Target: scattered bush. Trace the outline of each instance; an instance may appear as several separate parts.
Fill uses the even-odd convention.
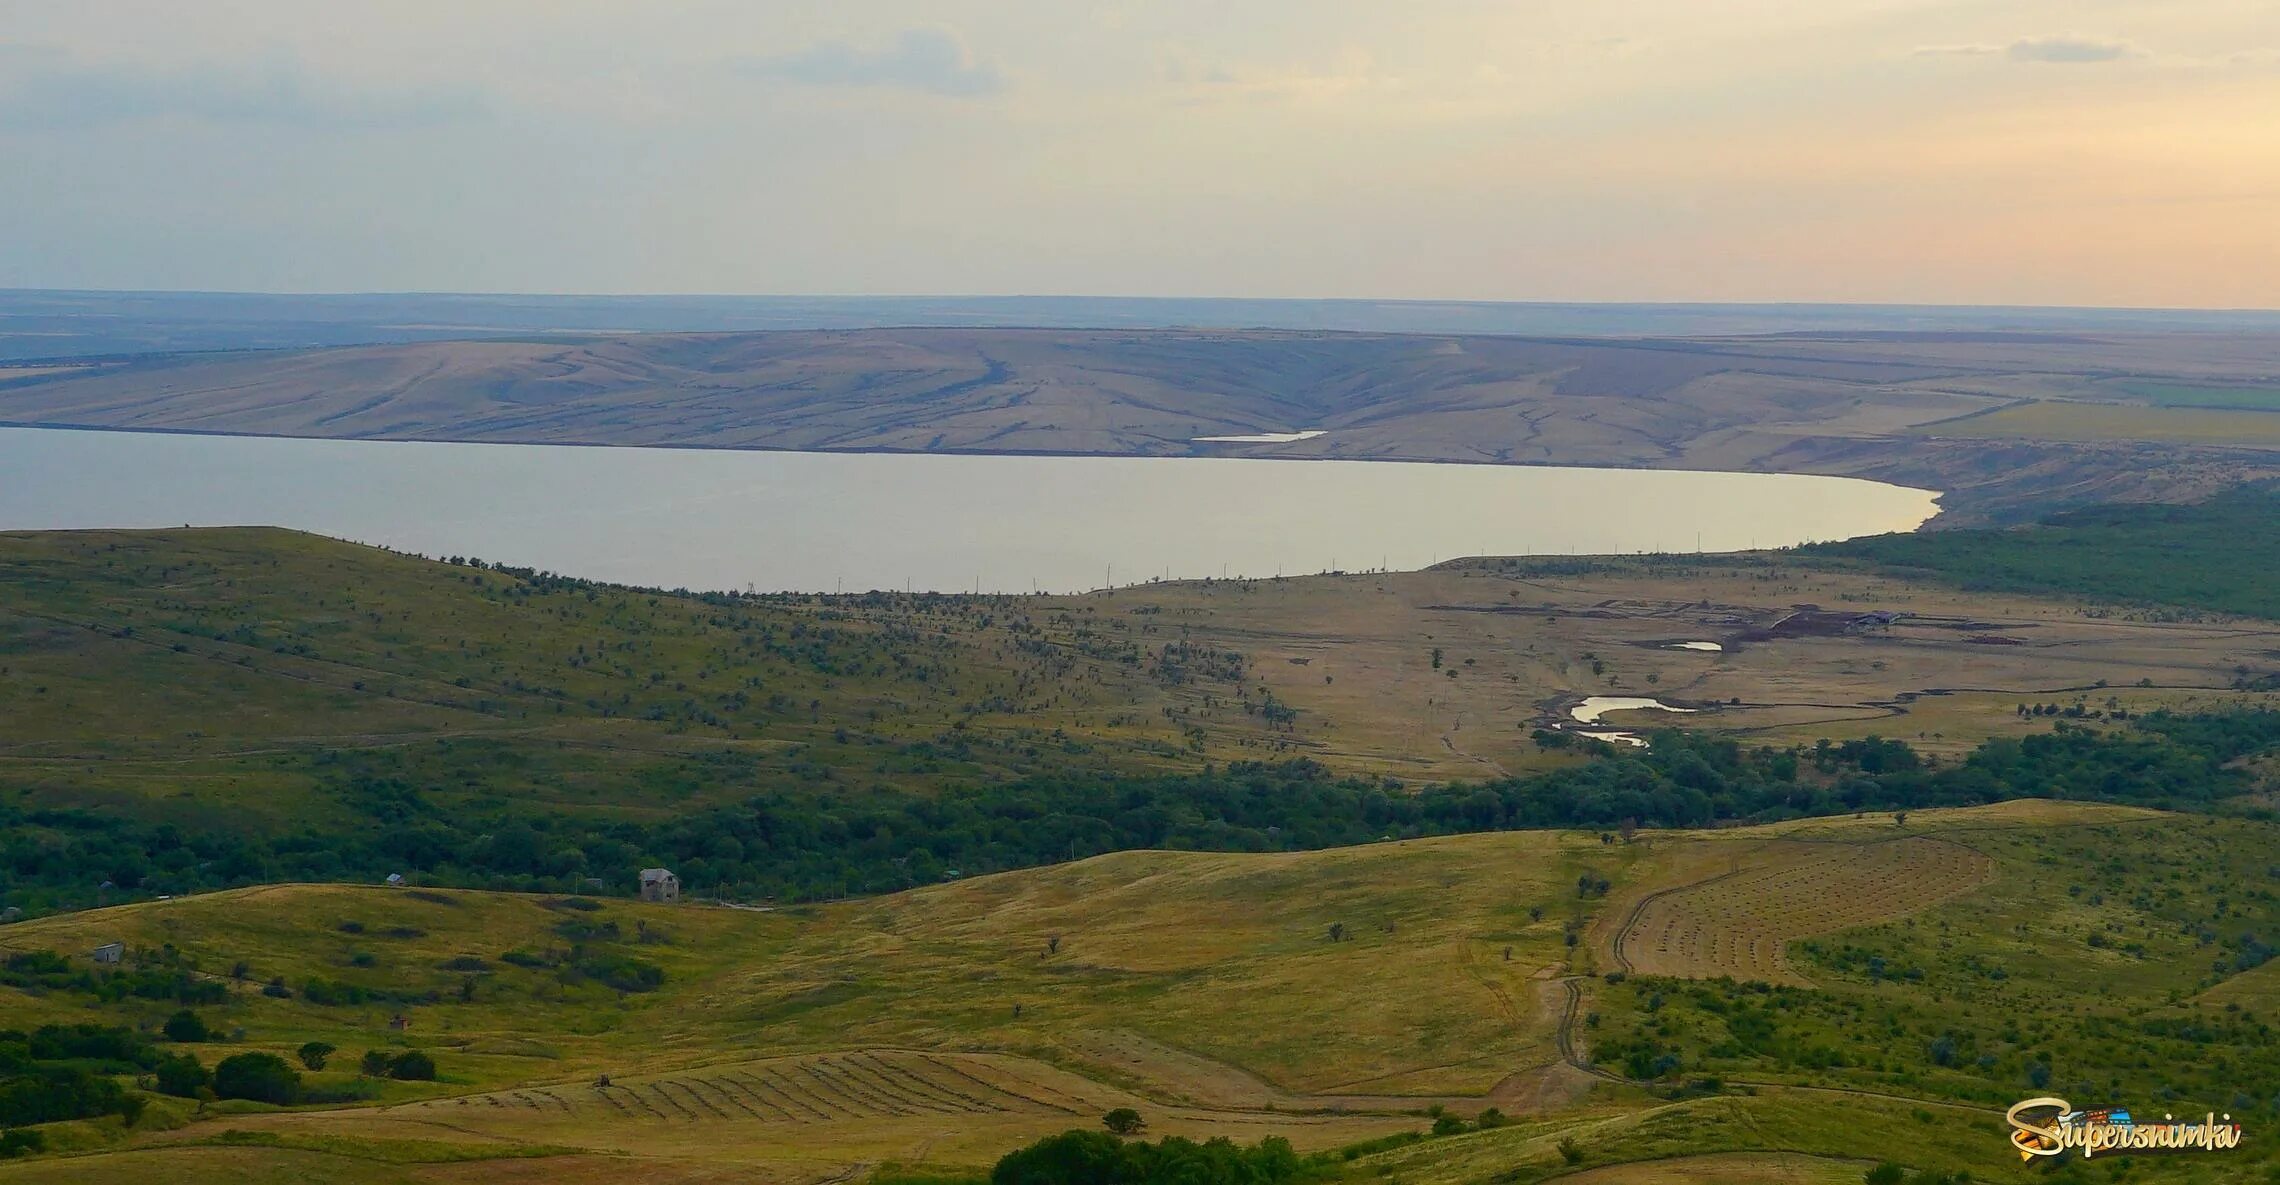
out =
[[[582,961],[575,967],[579,974],[602,982],[614,989],[626,992],[646,992],[655,990],[665,982],[665,974],[662,968],[642,960],[623,955],[600,955]]]

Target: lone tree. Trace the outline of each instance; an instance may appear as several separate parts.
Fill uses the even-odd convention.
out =
[[[310,1071],[322,1071],[330,1054],[336,1051],[336,1046],[320,1041],[313,1041],[303,1044],[297,1051],[298,1060]]]
[[[1145,1121],[1137,1111],[1131,1108],[1116,1108],[1106,1113],[1101,1121],[1109,1131],[1120,1136],[1130,1136],[1138,1133],[1145,1128]]]
[[[195,1056],[186,1053],[162,1058],[153,1068],[156,1087],[163,1094],[186,1098],[195,1098],[200,1089],[208,1085],[211,1076]]]
[[[1327,935],[1329,941],[1336,943],[1345,940],[1346,934],[1346,928],[1342,922],[1335,922],[1330,925]]]
[[[174,1014],[164,1023],[163,1032],[170,1041],[181,1043],[197,1043],[207,1041],[210,1036],[210,1031],[202,1019],[195,1012],[185,1009]]]
[[[299,1075],[290,1069],[283,1059],[269,1053],[242,1053],[223,1060],[213,1070],[213,1088],[217,1097],[242,1099],[288,1106],[299,1100],[301,1086]]]

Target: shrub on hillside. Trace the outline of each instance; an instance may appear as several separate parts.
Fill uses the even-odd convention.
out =
[[[299,1100],[301,1089],[300,1077],[281,1057],[266,1053],[242,1053],[223,1060],[213,1070],[213,1087],[218,1098],[242,1099],[279,1105],[291,1105]]]
[[[1303,1165],[1287,1140],[1272,1136],[1248,1148],[1221,1137],[1200,1144],[1180,1137],[1167,1137],[1156,1143],[1122,1140],[1107,1131],[1068,1131],[1006,1155],[991,1172],[991,1185],[1277,1185],[1298,1177]]]
[[[210,1074],[194,1055],[186,1054],[167,1056],[154,1067],[155,1085],[161,1093],[177,1097],[190,1098],[196,1097],[199,1090],[210,1083]]]
[[[164,1023],[163,1031],[168,1040],[180,1043],[198,1043],[208,1041],[211,1035],[207,1025],[195,1012],[185,1009],[174,1014]]]

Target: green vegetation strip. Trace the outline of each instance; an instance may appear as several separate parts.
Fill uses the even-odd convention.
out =
[[[2228,614],[2280,620],[2280,502],[2280,487],[2262,485],[2237,489],[2196,505],[2118,504],[2066,511],[2030,527],[1886,535],[1800,548],[1794,555],[1806,559],[1862,561],[1906,575],[1933,578],[1968,590],[2060,597],[2106,604]]]
[[[996,785],[947,787],[932,796],[880,787],[836,796],[777,791],[661,824],[573,815],[552,818],[452,802],[387,769],[404,754],[359,758],[333,786],[363,819],[275,838],[216,828],[195,831],[86,809],[23,810],[0,804],[0,868],[9,894],[39,905],[75,902],[95,872],[132,891],[170,892],[279,881],[369,879],[402,870],[429,882],[533,891],[576,890],[587,867],[628,868],[659,860],[677,867],[685,885],[720,894],[824,898],[897,890],[950,876],[1033,866],[1118,850],[1305,851],[1399,837],[1558,827],[1675,827],[2054,797],[2169,808],[2204,808],[2253,789],[2252,775],[2230,763],[2280,744],[2280,712],[2261,710],[2199,716],[2145,715],[2118,733],[2069,724],[2050,734],[1988,741],[1961,763],[1933,766],[1902,742],[1871,739],[1785,750],[1746,747],[1727,739],[1669,730],[1645,750],[1598,750],[1584,763],[1529,777],[1412,790],[1330,774],[1310,761],[1242,765],[1192,776],[1035,777]],[[595,963],[586,973],[642,991],[642,969]]]

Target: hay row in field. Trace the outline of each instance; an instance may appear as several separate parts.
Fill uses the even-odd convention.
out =
[[[1892,920],[1945,902],[1987,881],[1995,872],[1991,859],[1951,840],[1912,837],[1864,844],[1784,846],[1759,863],[1743,865],[1703,881],[1650,895],[1638,906],[1616,939],[1618,962],[1639,974],[1805,984],[1786,958],[1787,941]]]
[[[1080,1114],[1086,1106],[1052,1088],[957,1055],[867,1050],[698,1069],[657,1078],[618,1081],[606,1086],[529,1089],[421,1103],[422,1108],[457,1106],[511,1107],[571,1114],[600,1113],[626,1120],[678,1122],[726,1121],[807,1124],[886,1118],[1011,1113]]]

